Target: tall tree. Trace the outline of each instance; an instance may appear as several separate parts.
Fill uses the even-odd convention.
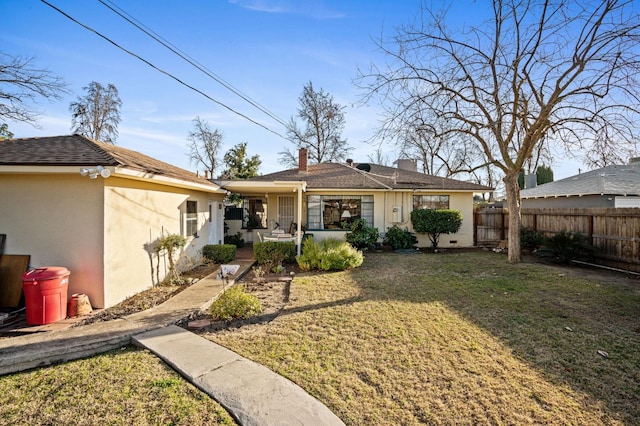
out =
[[[457,32],[447,25],[446,14],[430,9],[426,0],[416,23],[400,28],[388,45],[381,39],[379,45],[393,62],[386,69],[372,68],[370,73],[360,75],[367,90],[366,98],[379,94],[403,106],[419,103],[433,115],[449,123],[441,135],[457,134],[474,141],[484,154],[486,162],[502,170],[509,210],[509,262],[521,261],[519,230],[521,225],[518,175],[541,142],[571,148],[599,148],[626,143],[633,147],[640,102],[639,61],[640,20],[632,0],[579,1],[549,0],[494,0],[490,19],[481,26],[466,23]],[[396,112],[401,115],[410,108],[399,108]]]
[[[258,154],[249,157],[247,153],[247,143],[245,142],[236,145],[226,152],[223,159],[226,167],[221,176],[224,179],[247,179],[258,175],[258,170],[262,162]]]
[[[92,81],[89,85],[83,88],[85,95],[77,97],[76,101],[70,104],[69,109],[72,114],[72,131],[98,141],[114,144],[118,136],[118,126],[121,120],[120,111],[122,104],[117,88],[113,84],[109,84],[105,87],[98,82]]]
[[[35,125],[39,115],[30,104],[41,98],[49,100],[60,99],[62,95],[67,92],[66,85],[62,79],[52,74],[49,70],[36,66],[32,58],[13,56],[0,52],[0,119],[29,123]]]
[[[308,158],[310,163],[317,163],[344,160],[351,150],[347,143],[346,139],[342,139],[342,134],[345,124],[344,106],[334,102],[333,96],[325,92],[322,88],[318,91],[314,89],[311,81],[304,86],[302,94],[299,99],[298,117],[302,122],[303,129],[299,127],[298,123],[293,116],[287,126],[287,134],[290,140],[298,149],[304,147],[308,149]],[[297,151],[286,150],[280,153],[280,163],[295,166],[298,161]]]
[[[219,155],[222,144],[223,134],[217,129],[212,129],[206,120],[196,117],[193,121],[193,130],[189,132],[187,139],[189,142],[188,146],[190,150],[189,156],[192,164],[199,166],[203,166],[206,172],[213,178],[215,172],[219,165]]]

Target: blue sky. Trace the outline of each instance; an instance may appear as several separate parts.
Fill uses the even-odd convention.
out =
[[[382,64],[384,59],[373,41],[383,33],[391,36],[394,28],[412,20],[419,8],[419,0],[329,0],[154,0],[110,0],[104,2],[117,6],[237,89],[284,121],[295,115],[303,85],[309,81],[332,95],[337,103],[346,106],[346,125],[343,135],[354,149],[352,156],[356,162],[366,161],[375,150],[366,141],[372,137],[378,123],[377,109],[357,105],[361,94],[353,83],[358,67],[366,69],[372,62]],[[70,134],[71,123],[69,105],[89,82],[112,83],[118,88],[122,104],[118,145],[135,150],[186,169],[195,170],[188,160],[187,135],[193,127],[192,120],[199,116],[224,133],[223,152],[238,143],[247,142],[250,155],[259,154],[263,162],[260,173],[268,173],[282,169],[276,154],[292,144],[276,134],[286,135],[283,126],[176,56],[96,0],[46,0],[77,20],[232,109],[245,115],[267,127],[268,131],[180,84],[75,23],[39,0],[0,0],[0,15],[4,18],[0,30],[0,49],[7,54],[34,57],[37,64],[64,78],[71,93],[56,102],[41,101],[37,106],[42,115],[37,127],[9,121],[9,129],[18,137]],[[455,3],[458,12],[451,16],[479,16],[488,7],[483,1],[463,0]],[[557,179],[577,173],[577,164],[554,167]],[[392,161],[398,155],[390,149],[384,152]]]

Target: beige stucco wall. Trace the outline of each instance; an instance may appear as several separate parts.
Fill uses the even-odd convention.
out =
[[[150,287],[163,279],[168,269],[166,256],[159,259],[150,255],[145,246],[164,234],[182,232],[187,199],[198,201],[198,238],[189,237],[180,262],[181,267],[188,267],[199,261],[200,249],[209,242],[209,200],[222,201],[223,195],[179,188],[115,177],[90,179],[79,174],[33,174],[23,173],[9,174],[1,173],[0,178],[0,233],[7,234],[6,254],[31,254],[31,266],[63,266],[70,270],[68,294],[79,293],[87,294],[93,306],[99,308],[109,307],[134,294]]]
[[[103,306],[103,276],[104,266],[102,252],[103,237],[102,226],[104,213],[103,202],[102,179],[91,180],[78,174],[0,174],[0,233],[8,234],[4,253],[11,254],[31,254],[31,267],[52,266],[64,266],[71,272],[68,290],[69,296],[74,293],[85,293],[96,306]]]
[[[163,280],[168,272],[169,266],[167,255],[157,257],[153,250],[153,243],[164,235],[173,234],[183,234],[184,220],[187,200],[197,201],[198,211],[198,237],[187,236],[187,244],[176,260],[183,269],[200,263],[201,248],[209,243],[208,208],[209,200],[223,201],[223,194],[214,194],[119,178],[107,179],[105,191],[105,266],[105,280],[108,284],[105,290],[105,306],[110,306]]]
[[[380,191],[376,192],[356,191],[326,191],[322,192],[313,192],[314,195],[344,195],[348,194],[357,195],[374,195],[374,225],[382,234],[395,224],[403,229],[407,228],[413,232],[410,217],[413,206],[413,191],[390,191],[386,192]],[[469,192],[465,193],[439,192],[420,192],[415,195],[450,195],[450,209],[460,210],[463,216],[462,225],[458,233],[449,235],[441,235],[439,247],[468,247],[473,245],[473,194]],[[314,230],[308,230],[314,234],[314,238],[320,240],[331,237],[336,238],[344,238],[344,231]],[[426,235],[416,234],[419,247],[430,247],[431,243]],[[400,217],[394,216],[393,210],[396,206],[402,208]],[[306,212],[306,197],[305,196],[304,211]],[[306,213],[304,218],[306,222]]]

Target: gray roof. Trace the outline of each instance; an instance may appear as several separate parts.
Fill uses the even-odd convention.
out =
[[[423,173],[373,164],[365,163],[360,164],[361,167],[367,165],[370,170],[368,172],[358,169],[359,164],[355,163],[351,166],[341,163],[322,163],[309,165],[307,171],[301,171],[296,168],[259,176],[249,179],[249,181],[303,181],[307,183],[307,189],[339,189],[343,190],[358,189],[384,189],[389,190],[393,189],[467,191],[482,192],[492,191],[493,188],[479,184],[452,179],[429,175]]]
[[[0,141],[0,166],[15,166],[20,165],[31,166],[118,166],[143,172],[153,175],[163,176],[206,185],[213,185],[210,181],[193,173],[134,151],[117,146],[96,141],[79,135],[11,139]]]
[[[563,196],[606,195],[640,195],[640,163],[634,163],[626,165],[613,165],[580,174],[521,191],[521,198],[533,198]]]

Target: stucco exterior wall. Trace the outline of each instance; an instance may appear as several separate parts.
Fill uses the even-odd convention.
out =
[[[425,192],[415,193],[411,191],[391,191],[385,192],[381,191],[375,192],[359,191],[330,191],[328,192],[313,192],[314,195],[343,195],[347,194],[358,195],[374,195],[374,225],[381,234],[385,232],[391,227],[396,225],[402,229],[407,228],[413,232],[410,216],[413,208],[413,195],[449,195],[450,209],[460,210],[463,217],[462,225],[458,233],[449,235],[441,235],[439,246],[444,248],[449,247],[468,247],[473,246],[473,193],[469,192],[464,193],[446,192]],[[308,230],[314,234],[314,238],[320,240],[331,237],[336,238],[344,238],[345,231],[327,230]],[[416,234],[418,241],[418,247],[430,247],[431,243],[427,235]],[[306,196],[303,207],[305,212],[303,216],[306,222]],[[397,212],[394,214],[394,207]]]
[[[53,266],[62,266],[70,270],[68,293],[86,293],[94,306],[103,306],[103,278],[104,266],[102,253],[103,237],[103,220],[104,216],[103,203],[102,178],[93,180],[79,175],[55,174],[0,174],[0,233],[8,234],[4,253],[11,254],[30,254],[32,267]]]
[[[197,265],[201,259],[201,248],[209,242],[209,217],[208,204],[209,200],[222,201],[222,195],[187,190],[149,183],[118,178],[108,178],[105,190],[105,280],[108,284],[105,289],[105,306],[109,306],[163,281],[169,269],[169,262],[166,254],[159,256],[154,252],[154,244],[160,238],[169,234],[185,235],[186,200],[197,201],[198,213],[198,237],[188,236],[187,243],[176,262],[184,269]]]

